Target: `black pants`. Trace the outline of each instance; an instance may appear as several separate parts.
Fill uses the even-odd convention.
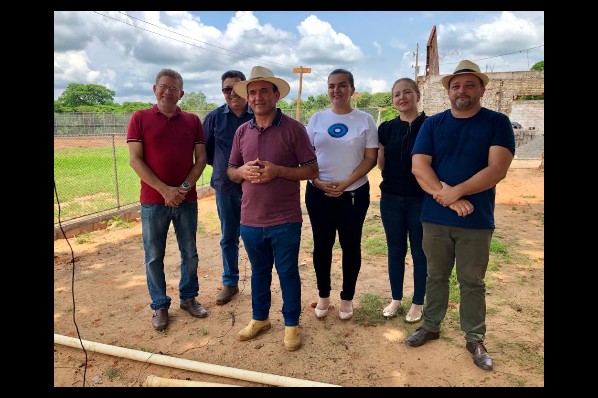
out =
[[[339,197],[327,197],[322,190],[318,189],[308,181],[306,187],[305,202],[311,224],[314,244],[313,257],[313,262],[317,280],[317,285],[320,297],[325,298],[330,296],[331,286],[331,274],[332,252],[337,230],[342,251],[342,272],[343,276],[342,289],[339,297],[343,300],[352,300],[355,292],[355,288],[361,265],[361,241],[363,225],[370,202],[370,187],[369,182],[353,191],[345,192]]]

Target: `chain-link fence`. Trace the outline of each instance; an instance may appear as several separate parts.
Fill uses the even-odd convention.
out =
[[[140,182],[139,178],[129,164],[128,147],[126,143],[126,133],[132,112],[130,113],[54,113],[54,182],[56,191],[54,197],[54,223],[65,222],[123,208],[139,203]],[[197,183],[198,187],[209,186],[212,169],[208,165]],[[306,125],[313,112],[301,111],[300,121]],[[377,108],[362,109],[372,114],[375,121],[379,116]],[[195,110],[202,121],[210,110]],[[296,110],[283,110],[289,117],[296,118]]]

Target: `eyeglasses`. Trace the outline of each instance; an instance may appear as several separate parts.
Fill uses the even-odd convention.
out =
[[[233,88],[231,87],[223,87],[221,91],[226,94],[230,94],[233,90]]]
[[[162,84],[158,84],[157,87],[161,90],[165,91],[169,90],[174,93],[177,93],[181,91],[182,90],[178,88],[173,86],[169,86]]]

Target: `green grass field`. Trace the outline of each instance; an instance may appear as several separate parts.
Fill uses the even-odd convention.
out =
[[[60,149],[54,151],[54,179],[60,207],[60,218],[61,222],[137,203],[139,199],[140,183],[139,178],[129,164],[129,154],[127,145],[120,145],[115,147],[114,155],[111,147],[78,148]],[[206,166],[204,172],[198,181],[197,186],[209,185],[212,170],[211,166]],[[54,223],[58,222],[59,210],[55,192],[54,197]]]

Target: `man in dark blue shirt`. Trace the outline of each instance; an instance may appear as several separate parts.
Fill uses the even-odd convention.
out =
[[[425,193],[421,216],[423,231],[423,248],[427,261],[426,303],[423,310],[423,325],[405,339],[405,343],[413,347],[418,347],[430,340],[438,339],[441,324],[447,312],[448,306],[450,276],[454,267],[460,290],[459,317],[461,329],[465,334],[466,348],[472,355],[474,364],[484,370],[493,370],[493,361],[484,344],[486,332],[486,287],[484,279],[488,266],[491,240],[495,227],[494,215],[496,186],[506,176],[515,152],[514,134],[509,118],[504,114],[482,107],[481,102],[490,78],[481,72],[478,65],[468,60],[461,60],[453,74],[442,77],[442,83],[447,92],[452,108],[427,118],[421,127],[412,151],[412,171]]]
[[[208,114],[203,122],[204,132],[206,139],[207,163],[213,167],[210,185],[215,191],[217,210],[221,225],[221,237],[220,244],[222,252],[223,269],[222,278],[223,287],[216,301],[217,305],[227,304],[238,291],[239,269],[238,260],[240,229],[240,218],[242,191],[241,185],[231,181],[227,175],[228,164],[234,135],[237,128],[245,122],[252,119],[253,113],[246,99],[237,95],[232,89],[234,83],[246,80],[245,74],[236,70],[228,70],[221,76],[222,90],[226,103]]]

